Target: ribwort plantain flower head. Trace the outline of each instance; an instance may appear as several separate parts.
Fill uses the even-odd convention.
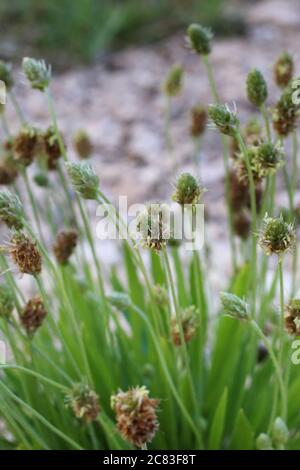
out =
[[[20,272],[31,275],[36,276],[40,274],[42,269],[42,258],[40,253],[37,247],[35,242],[30,239],[25,233],[21,232],[15,232],[12,236],[10,242],[8,250],[12,260],[18,268]]]
[[[18,169],[16,163],[12,157],[11,155],[7,154],[2,157],[0,161],[0,185],[9,185],[13,183],[16,179],[18,175]]]
[[[275,83],[282,88],[287,87],[293,77],[294,69],[294,62],[292,56],[288,53],[284,51],[278,58],[274,66],[273,71]]]
[[[78,234],[76,230],[72,229],[67,231],[62,231],[58,233],[53,249],[57,262],[62,265],[67,264],[69,260],[77,245],[78,238]]]
[[[11,315],[13,311],[14,307],[14,298],[13,293],[10,287],[5,284],[0,284],[0,317],[5,318],[9,318]]]
[[[248,75],[246,84],[248,100],[254,105],[258,107],[262,106],[265,102],[267,98],[268,94],[267,85],[265,80],[262,74],[259,70],[255,69],[250,71]]]
[[[172,197],[173,200],[182,206],[191,204],[192,205],[199,203],[201,197],[204,191],[204,189],[199,183],[195,177],[189,173],[184,173],[179,176],[175,186],[175,191]]]
[[[73,163],[75,162],[67,162],[66,165],[67,172],[71,182],[73,188],[75,192],[85,199],[93,200],[97,200],[99,192],[99,179],[91,165],[85,162]]]
[[[53,126],[50,126],[42,135],[42,141],[47,160],[47,165],[49,170],[55,170],[57,167],[57,163],[59,159],[62,155],[60,144],[58,140],[56,132]],[[63,142],[63,136],[62,139]]]
[[[27,57],[24,57],[22,63],[22,68],[24,73],[26,77],[30,83],[33,89],[37,89],[43,92],[48,88],[50,82],[51,76],[51,66],[49,65],[47,66],[44,60],[39,60]]]
[[[76,384],[70,392],[65,398],[64,402],[67,407],[71,409],[76,417],[86,423],[90,423],[96,420],[101,410],[99,403],[99,396],[85,384]]]
[[[198,106],[194,106],[191,110],[191,116],[190,133],[192,137],[196,138],[201,136],[204,132],[206,128],[207,122],[207,113],[206,109],[202,106],[200,105],[196,105]]]
[[[292,299],[285,307],[285,313],[284,317],[285,323],[285,328],[287,332],[291,335],[296,336],[300,336],[300,299]]]
[[[234,137],[238,128],[239,122],[235,109],[232,111],[227,105],[221,104],[213,104],[209,106],[208,113],[210,118],[212,122],[212,127],[217,128],[222,134]]]
[[[281,214],[280,217],[273,218],[266,215],[263,221],[263,226],[260,235],[259,244],[268,256],[269,255],[275,254],[279,256],[283,254],[294,246],[296,240],[296,236],[294,226],[284,221],[284,220]]]
[[[211,43],[213,38],[213,34],[210,29],[199,24],[191,24],[188,28],[187,32],[188,38],[188,44],[197,54],[202,55],[206,55],[210,54],[211,50]]]
[[[289,438],[289,432],[286,424],[282,418],[281,417],[277,417],[274,422],[272,429],[272,439],[275,446],[277,450],[284,450]]]
[[[13,153],[15,161],[22,166],[26,167],[30,165],[38,154],[41,149],[40,140],[40,135],[38,130],[33,127],[29,126],[24,126],[20,131],[13,141]]]
[[[262,178],[268,175],[276,172],[284,163],[283,156],[284,158],[284,150],[281,144],[279,143],[274,144],[270,142],[262,142],[260,145],[252,147],[254,153],[254,157],[252,161],[253,169],[254,173],[258,175],[258,178]]]
[[[87,133],[82,129],[77,131],[74,137],[73,141],[74,147],[79,157],[79,158],[84,160],[89,158],[91,155],[93,151],[93,145]]]
[[[0,191],[0,220],[4,222],[9,228],[13,228],[17,230],[21,229],[23,226],[23,208],[21,202],[18,197],[18,196],[13,194],[9,191]]]
[[[47,315],[47,311],[43,302],[40,296],[35,296],[28,301],[24,307],[20,315],[20,320],[23,327],[28,335],[31,336],[40,328],[43,322]]]
[[[235,295],[231,293],[223,292],[220,295],[221,302],[224,310],[225,315],[227,315],[233,318],[243,320],[249,320],[250,318],[249,306],[246,301]]]
[[[41,187],[42,188],[46,188],[50,186],[50,182],[48,176],[45,172],[40,171],[33,176],[33,179],[37,186]]]
[[[256,448],[259,450],[273,450],[272,440],[271,439],[268,434],[262,433],[257,437],[256,442]]]
[[[136,229],[139,242],[146,248],[149,248],[158,254],[165,246],[170,236],[170,230],[169,226],[170,216],[169,208],[166,204],[154,203],[147,206],[144,211],[140,213],[137,219]]]
[[[197,310],[195,306],[191,306],[183,310],[181,317],[181,327],[183,332],[184,342],[187,343],[191,341],[195,337],[197,330]],[[180,326],[178,323],[176,318],[173,318],[171,328],[171,335],[172,341],[175,346],[180,346],[181,344]]]
[[[169,97],[175,97],[179,95],[182,89],[182,84],[184,71],[181,65],[180,64],[176,64],[172,66],[168,72],[163,84],[163,90],[165,94]]]
[[[152,441],[158,429],[159,425],[157,417],[157,408],[159,404],[159,400],[149,398],[149,392],[145,386],[130,389],[126,392],[120,391],[111,397],[111,408],[115,411],[118,429],[124,439],[139,448]]]
[[[12,73],[12,69],[11,65],[1,60],[0,61],[0,80],[2,80],[5,84],[7,91],[8,91],[12,88],[14,83]]]
[[[169,298],[168,293],[165,287],[159,284],[155,284],[153,288],[153,294],[154,300],[157,305],[162,307],[167,306],[169,302]]]
[[[299,111],[300,107],[298,102],[297,104],[293,98],[294,89],[291,84],[285,88],[280,98],[275,107],[272,111],[272,119],[273,127],[276,133],[281,137],[286,137],[295,129],[298,117],[299,117]]]

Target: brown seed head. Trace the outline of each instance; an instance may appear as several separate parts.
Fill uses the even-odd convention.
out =
[[[291,55],[287,53],[282,53],[279,57],[276,62],[273,69],[275,82],[278,86],[283,88],[287,86],[292,79],[294,71],[294,64],[293,59]]]
[[[300,336],[300,300],[298,299],[292,299],[285,307],[285,328],[288,333],[294,336]]]
[[[183,333],[185,343],[187,343],[193,339],[196,333],[197,329],[197,317],[196,313],[197,311],[195,306],[191,306],[187,308],[182,312],[182,318],[181,322]],[[172,319],[171,332],[171,337],[173,342],[175,346],[181,346],[181,338],[179,326],[176,318]]]
[[[159,404],[159,400],[149,398],[149,392],[145,386],[130,389],[126,392],[121,391],[111,397],[111,405],[116,414],[117,426],[123,438],[137,447],[141,447],[146,444],[152,441],[158,429],[159,425],[157,418],[156,411]]]
[[[42,300],[39,296],[35,296],[27,302],[21,313],[20,320],[22,325],[26,331],[29,335],[33,335],[42,324],[44,320],[47,315],[47,311]]]
[[[80,159],[86,159],[90,157],[93,151],[93,146],[91,141],[87,133],[83,130],[80,130],[75,134],[73,143],[76,151]]]
[[[22,232],[17,232],[12,236],[9,247],[9,252],[13,262],[17,265],[21,273],[26,273],[34,276],[40,274],[42,267],[42,260],[41,255],[35,243],[26,235]]]
[[[77,384],[70,392],[70,394],[65,397],[65,405],[70,408],[71,408],[76,418],[83,420],[86,424],[96,420],[100,412],[99,396],[86,385],[84,384]]]
[[[196,106],[191,109],[191,119],[190,130],[191,136],[196,138],[197,137],[201,136],[204,132],[206,128],[207,122],[207,112],[205,108],[201,106]]]
[[[15,138],[13,142],[13,153],[15,161],[20,164],[25,166],[29,166],[33,161],[35,157],[38,153],[40,149],[40,145],[39,134],[35,128],[31,127],[24,127]]]
[[[57,166],[57,162],[61,156],[61,151],[58,139],[57,138],[54,128],[50,126],[43,135],[42,137],[44,148],[45,153],[46,153],[48,169],[51,170],[55,170]]]
[[[69,260],[69,259],[73,252],[76,247],[78,238],[78,234],[76,230],[70,230],[66,231],[61,231],[57,236],[53,249],[56,259],[59,264],[66,264]]]

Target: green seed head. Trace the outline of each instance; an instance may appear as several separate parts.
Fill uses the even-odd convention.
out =
[[[50,186],[50,182],[47,174],[43,172],[38,172],[40,173],[36,173],[33,178],[38,187],[46,188]]]
[[[99,179],[91,165],[85,162],[74,163],[72,162],[67,162],[66,167],[68,175],[71,181],[72,186],[75,192],[82,196],[85,199],[93,200],[97,200],[99,192]]]
[[[47,66],[44,60],[37,60],[32,58],[24,57],[22,64],[23,71],[31,85],[32,89],[37,89],[44,92],[49,85],[51,77],[51,66]]]
[[[148,205],[143,212],[140,213],[137,219],[136,232],[137,230],[137,237],[142,246],[146,248],[149,248],[158,254],[165,246],[170,236],[169,224],[170,214],[169,208],[166,204],[154,203]]]
[[[284,164],[283,158],[284,156],[284,150],[281,144],[275,144],[267,142],[267,143],[264,142],[257,146],[252,147],[253,154],[254,156],[252,160],[253,170],[255,174],[257,174],[258,178],[262,178],[268,175],[273,173]]]
[[[0,284],[0,317],[6,318],[10,317],[11,314],[14,308],[14,299],[13,294],[11,290],[8,286],[4,284]]]
[[[267,85],[265,80],[262,74],[259,70],[255,69],[248,73],[246,87],[247,85],[247,95],[250,102],[259,108],[266,101],[268,94]]]
[[[273,442],[275,446],[278,450],[283,450],[288,440],[289,436],[289,432],[287,427],[284,421],[279,417],[277,417],[274,422],[272,429],[272,434]]]
[[[285,88],[280,98],[275,107],[272,111],[272,117],[273,127],[275,131],[278,135],[282,137],[286,137],[295,129],[299,113],[300,108],[299,103],[295,102],[294,97],[295,90],[291,84]],[[300,80],[298,78],[296,81]]]
[[[163,89],[166,95],[170,97],[174,97],[180,94],[180,93],[182,89],[182,84],[184,71],[181,65],[179,64],[174,64],[168,72],[165,80],[163,84]]]
[[[263,227],[260,234],[259,244],[264,251],[268,255],[276,254],[281,255],[292,248],[294,245],[296,240],[296,236],[294,226],[285,222],[282,216],[275,218],[271,218],[266,215],[263,222]]]
[[[204,190],[194,176],[189,173],[182,173],[178,179],[175,188],[175,192],[172,197],[173,200],[182,206],[190,204],[194,205],[198,203]]]
[[[2,80],[5,84],[7,91],[8,91],[12,88],[14,83],[13,80],[12,73],[12,69],[11,65],[0,60],[0,80]]]
[[[294,62],[292,57],[289,53],[285,52],[278,57],[278,58],[274,66],[273,73],[274,71],[274,78],[275,82],[279,87],[283,88],[287,86],[292,79],[293,78],[294,68]]]
[[[202,55],[206,55],[210,54],[211,50],[211,43],[213,38],[213,34],[211,30],[199,24],[191,24],[188,28],[187,32],[188,36],[188,41],[190,46],[197,54]]]
[[[266,434],[265,433],[261,433],[257,438],[256,443],[256,448],[259,450],[273,450],[271,438]]]
[[[230,293],[222,292],[220,296],[221,301],[225,314],[232,317],[236,319],[244,320],[248,320],[250,318],[249,307],[245,301],[239,297],[235,295]]]
[[[10,228],[14,228],[18,230],[23,227],[23,208],[21,202],[17,196],[8,191],[0,191],[0,219]]]
[[[217,128],[222,134],[234,137],[236,133],[239,123],[236,112],[235,110],[231,111],[227,105],[221,104],[214,104],[209,106],[208,114],[212,122],[213,127]]]
[[[70,392],[64,399],[65,406],[71,409],[76,417],[86,423],[90,423],[96,420],[100,412],[99,396],[85,384],[76,384]]]

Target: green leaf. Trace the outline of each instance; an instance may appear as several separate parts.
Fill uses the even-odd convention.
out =
[[[235,450],[252,450],[254,446],[254,432],[242,408],[240,410],[237,416],[234,428],[232,440],[230,445],[230,449]]]
[[[226,386],[225,388],[218,405],[214,416],[210,430],[209,436],[208,447],[209,450],[216,450],[220,449],[220,447],[222,440],[225,421],[226,410],[227,402],[228,390]]]

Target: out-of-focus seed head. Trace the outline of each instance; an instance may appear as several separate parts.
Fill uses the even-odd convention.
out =
[[[282,88],[287,87],[293,77],[294,69],[294,62],[292,57],[289,53],[285,52],[278,57],[273,69],[275,83]]]
[[[235,108],[232,112],[227,105],[221,104],[213,104],[209,106],[208,113],[210,118],[212,122],[212,127],[218,129],[222,134],[230,136],[235,137],[238,128],[239,122]]]
[[[172,66],[168,72],[163,84],[163,90],[166,95],[170,97],[174,97],[179,95],[180,94],[182,90],[182,86],[184,71],[181,65],[180,64],[176,64]]]
[[[204,132],[206,128],[207,122],[207,111],[203,106],[199,105],[192,107],[190,115],[191,115],[191,117],[190,132],[191,136],[195,138],[200,137]]]
[[[17,170],[16,164],[13,158],[9,155],[5,155],[1,158],[0,163],[0,185],[9,185],[13,183],[16,179],[18,175],[18,168]]]
[[[194,205],[199,203],[201,196],[204,192],[204,188],[202,187],[194,176],[189,173],[183,173],[178,177],[175,187],[175,191],[172,197],[173,200],[182,206],[187,205]]]
[[[284,450],[285,446],[288,441],[289,437],[289,432],[287,427],[286,424],[281,417],[277,417],[274,422],[272,429],[272,436],[273,442],[277,450]]]
[[[169,302],[169,298],[168,293],[165,287],[161,285],[157,284],[153,287],[153,296],[156,303],[158,305],[162,307],[167,306]]]
[[[17,231],[23,227],[23,208],[21,202],[17,196],[9,191],[0,191],[0,220],[4,222],[9,228],[15,228]]]
[[[73,140],[74,147],[80,159],[88,159],[91,155],[93,151],[93,145],[88,135],[85,130],[81,129],[76,132],[76,133]]]
[[[152,441],[158,429],[159,425],[157,417],[157,408],[159,404],[159,400],[149,398],[149,392],[145,386],[130,389],[126,392],[120,391],[111,397],[111,406],[116,414],[117,426],[120,433],[125,440],[139,448]]]
[[[51,66],[49,65],[47,66],[44,60],[37,60],[32,58],[24,57],[22,63],[22,68],[24,73],[26,77],[30,83],[33,89],[37,89],[43,92],[48,88],[50,82],[51,76]]]
[[[271,438],[266,434],[264,433],[260,433],[256,440],[256,448],[259,450],[273,450],[273,447]]]
[[[183,310],[181,317],[181,326],[183,331],[184,341],[186,343],[190,342],[195,336],[197,331],[197,310],[195,306],[191,306]],[[176,318],[172,318],[171,335],[172,341],[175,346],[179,346],[182,344],[181,341],[180,326],[178,323]]]
[[[293,96],[295,91],[291,84],[286,88],[285,88],[280,98],[275,107],[272,111],[272,119],[273,127],[276,133],[281,137],[285,138],[295,129],[299,113],[300,106],[294,101]]]
[[[47,174],[43,172],[39,172],[34,175],[33,178],[38,187],[46,188],[50,186],[50,182]]]
[[[231,293],[221,292],[220,297],[223,308],[225,314],[232,317],[236,319],[245,320],[249,320],[250,318],[249,306],[246,301],[235,295]]]
[[[234,213],[233,216],[233,229],[235,234],[242,239],[246,240],[249,236],[251,227],[251,218],[249,213],[250,212],[245,209]]]
[[[138,240],[144,248],[149,248],[158,254],[165,246],[170,236],[170,209],[166,204],[154,203],[147,206],[143,212],[141,212],[137,218],[136,228]]]
[[[68,263],[69,259],[74,251],[77,245],[78,238],[78,234],[76,230],[70,230],[66,231],[61,231],[57,236],[53,249],[56,259],[58,263],[63,265]]]
[[[21,273],[29,274],[35,276],[41,273],[42,267],[42,258],[40,253],[37,247],[35,242],[30,239],[25,233],[21,232],[15,232],[12,236],[10,242],[8,250],[12,260],[18,268]]]
[[[20,315],[20,320],[23,327],[26,330],[27,334],[31,336],[39,329],[47,315],[47,311],[42,300],[40,296],[35,296],[27,302],[22,311]]]
[[[266,100],[268,95],[267,85],[265,80],[262,74],[259,70],[255,69],[250,71],[248,75],[246,84],[248,100],[254,105],[258,107],[262,106]]]
[[[26,167],[32,163],[34,159],[39,153],[41,149],[40,142],[40,136],[38,130],[33,127],[26,126],[22,128],[18,135],[14,138],[13,145],[13,153],[15,161],[19,164]]]
[[[12,69],[11,64],[9,64],[1,60],[0,61],[0,80],[4,82],[7,90],[8,91],[13,87],[14,83],[13,77],[12,74]]]
[[[85,384],[76,384],[70,392],[65,398],[64,402],[67,407],[71,409],[76,417],[86,423],[90,423],[96,420],[101,410],[99,402],[99,396]]]
[[[243,129],[241,133],[243,138],[246,145],[250,147],[259,145],[263,141],[264,135],[263,128],[260,122],[255,118],[251,118],[247,123]],[[237,159],[240,155],[240,151],[239,146],[237,140],[233,137],[231,141],[231,155],[233,159]]]
[[[206,55],[210,54],[211,50],[211,45],[213,37],[213,33],[210,29],[199,24],[191,24],[188,28],[187,33],[189,46],[199,55]]]
[[[42,134],[42,141],[44,149],[47,159],[47,165],[49,170],[56,170],[58,161],[62,154],[59,142],[54,128],[51,126]]]
[[[66,165],[67,172],[71,182],[74,191],[84,198],[84,199],[97,200],[99,193],[99,178],[96,174],[92,166],[85,162],[73,163],[75,162],[67,162]]]
[[[5,318],[9,318],[11,315],[13,311],[14,307],[14,298],[13,293],[10,287],[5,284],[0,284],[0,317]]]
[[[281,255],[293,248],[296,240],[296,236],[293,224],[290,224],[284,221],[282,215],[279,217],[273,218],[266,215],[263,221],[263,226],[260,235],[259,244],[268,256],[274,254]]]
[[[285,322],[285,328],[288,333],[294,336],[300,336],[300,299],[292,299],[285,307],[285,314],[284,318]]]
[[[284,149],[280,143],[274,144],[270,142],[264,142],[257,146],[251,147],[254,153],[254,157],[252,162],[254,173],[258,175],[258,178],[263,178],[270,174],[275,173],[284,163],[283,159],[284,155]]]

